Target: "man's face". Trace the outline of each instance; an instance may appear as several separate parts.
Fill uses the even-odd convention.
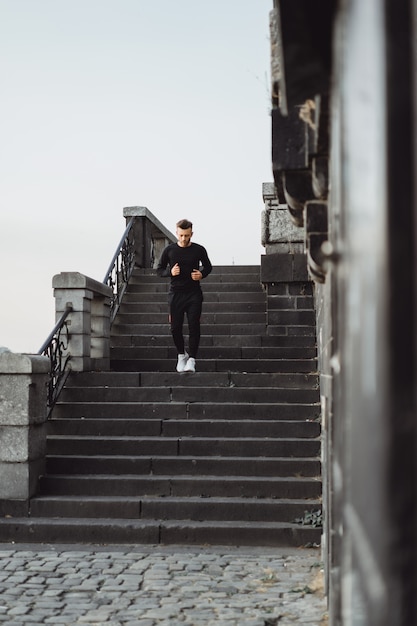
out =
[[[188,247],[190,244],[193,233],[191,228],[185,229],[177,228],[176,230],[177,240],[178,238],[178,243],[180,247]]]

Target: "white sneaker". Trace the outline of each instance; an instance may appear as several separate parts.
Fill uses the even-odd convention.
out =
[[[193,357],[189,357],[184,369],[185,372],[190,372],[195,373],[195,367],[196,363],[194,358]]]
[[[185,352],[184,354],[180,354],[178,355],[177,368],[176,366],[177,372],[183,372],[185,371],[185,367],[189,358],[189,355]]]

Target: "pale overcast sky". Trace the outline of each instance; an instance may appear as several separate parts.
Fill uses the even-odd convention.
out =
[[[78,271],[101,281],[124,229],[123,206],[145,206],[173,233],[176,221],[184,217],[194,221],[194,241],[205,246],[214,264],[258,264],[263,250],[260,243],[262,200],[262,183],[272,181],[270,148],[269,47],[268,22],[273,0],[50,0],[0,0],[0,79],[1,83],[0,150],[0,255],[3,285],[0,312],[0,345],[17,352],[37,352],[55,323],[52,277],[62,271]]]

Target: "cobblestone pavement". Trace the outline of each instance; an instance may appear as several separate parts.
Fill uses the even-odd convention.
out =
[[[199,547],[84,546],[17,545],[0,544],[0,626],[46,625],[143,626],[289,626],[295,624],[314,626],[326,625],[326,604],[322,592],[322,574],[319,550],[302,549]]]

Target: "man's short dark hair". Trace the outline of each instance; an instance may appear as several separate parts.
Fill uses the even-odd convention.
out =
[[[183,220],[178,221],[176,225],[176,227],[182,229],[182,230],[186,230],[190,228],[192,229],[193,225],[190,221],[186,219],[181,219]]]

